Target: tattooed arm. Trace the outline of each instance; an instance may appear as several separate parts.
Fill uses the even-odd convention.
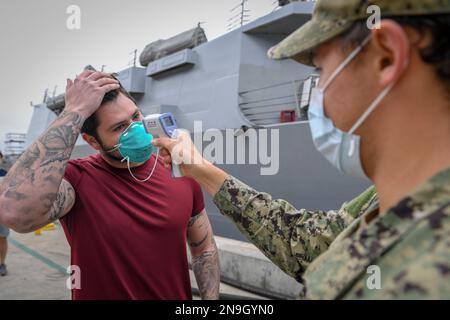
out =
[[[192,268],[194,272],[202,300],[212,300],[219,299],[220,273],[220,269],[218,253],[212,230],[206,211],[204,209],[201,213],[190,219],[187,233],[192,259]]]
[[[95,112],[100,105],[105,93],[118,88],[118,82],[104,73],[89,71],[85,71],[73,81],[67,80],[66,97],[66,106],[63,112],[42,135],[39,139],[32,144],[16,162],[0,185],[0,223],[22,233],[30,232],[55,220],[66,214],[72,207],[75,201],[75,193],[73,187],[66,181],[62,179],[69,159],[85,119]]]

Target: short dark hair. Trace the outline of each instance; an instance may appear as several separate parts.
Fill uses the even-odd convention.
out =
[[[429,31],[433,39],[431,45],[426,48],[421,50],[420,54],[424,62],[433,65],[440,79],[445,82],[450,93],[450,37],[449,33],[450,27],[450,14],[440,14],[438,15],[412,16],[392,17],[388,17],[403,26],[408,26],[413,28],[421,34]],[[355,46],[359,44],[369,35],[370,31],[365,20],[355,22],[353,26],[346,32],[340,36],[341,43],[346,46]]]
[[[81,133],[85,133],[96,138],[98,141],[99,139],[97,132],[98,124],[96,116],[96,112],[86,119],[81,129]],[[119,87],[121,88],[106,93],[101,103],[101,105],[116,100],[120,93],[124,95],[131,100],[136,104],[137,104],[134,98],[121,86]],[[111,75],[112,78],[117,78],[113,75]]]

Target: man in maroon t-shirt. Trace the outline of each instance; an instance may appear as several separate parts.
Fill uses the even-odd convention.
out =
[[[72,281],[72,299],[192,299],[186,248],[187,237],[192,257],[192,265],[202,299],[218,299],[220,278],[218,255],[211,227],[204,206],[202,190],[196,182],[189,178],[172,178],[171,173],[151,151],[128,137],[127,148],[139,148],[136,158],[132,153],[124,154],[125,146],[119,144],[119,139],[131,129],[140,125],[142,115],[132,98],[111,75],[99,72],[85,71],[73,81],[67,79],[64,113],[59,116],[37,141],[33,143],[19,159],[6,177],[0,195],[0,223],[22,233],[31,232],[59,218],[71,247]],[[68,161],[80,132],[85,141],[99,153],[83,159]],[[138,162],[132,159],[142,159],[142,153],[146,159]]]

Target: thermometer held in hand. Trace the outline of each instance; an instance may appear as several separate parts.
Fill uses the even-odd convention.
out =
[[[154,137],[157,138],[165,137],[172,138],[177,138],[178,132],[175,118],[172,113],[168,113],[160,114],[152,114],[145,117],[143,121],[144,126],[146,131]],[[172,176],[177,178],[183,176],[179,167],[179,166],[172,163]]]

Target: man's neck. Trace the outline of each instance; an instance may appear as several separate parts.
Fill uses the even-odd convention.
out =
[[[380,211],[382,215],[422,184],[439,172],[450,167],[450,106],[446,100],[438,98],[431,92],[425,97],[411,97],[403,106],[409,107],[410,112],[401,120],[399,114],[392,114],[396,118],[387,120],[384,129],[384,136],[376,147],[377,153],[371,176],[375,184],[380,200]],[[390,110],[396,110],[395,106]]]
[[[447,152],[445,156],[447,157],[447,161],[441,158],[431,156],[422,160],[430,162],[426,164],[424,162],[417,159],[410,161],[400,162],[401,167],[397,168],[390,167],[385,167],[385,170],[374,178],[375,186],[379,196],[380,202],[380,212],[383,214],[396,205],[405,197],[440,171],[450,167],[450,153]]]
[[[126,161],[122,162],[122,161],[110,159],[107,155],[106,157],[103,153],[100,153],[100,155],[104,161],[108,163],[111,166],[115,168],[122,169],[126,169],[128,166]],[[131,163],[130,161],[130,168],[135,168],[140,166],[144,164],[145,163]]]

